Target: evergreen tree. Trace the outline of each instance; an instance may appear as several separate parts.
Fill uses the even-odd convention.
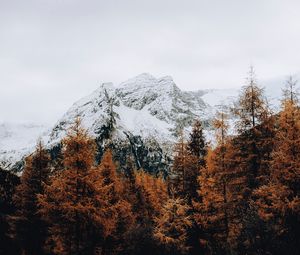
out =
[[[141,180],[137,180],[137,174],[140,178],[139,172],[134,171],[132,160],[128,158],[126,167],[124,170],[124,196],[126,200],[131,204],[134,215],[135,221],[130,227],[125,240],[127,253],[122,254],[147,254],[147,249],[148,251],[150,246],[153,249],[152,231],[151,229],[152,223],[149,211],[151,207],[145,193],[144,188],[141,184]]]
[[[187,164],[185,176],[185,189],[186,189],[185,193],[187,197],[190,206],[192,206],[192,200],[197,198],[198,196],[197,190],[201,184],[199,184],[197,180],[200,173],[200,169],[205,166],[206,162],[205,160],[207,152],[207,145],[204,137],[202,125],[200,120],[196,120],[193,126],[187,146],[187,151],[188,155],[186,160]]]
[[[184,140],[183,131],[181,131],[179,135],[179,141],[175,145],[174,152],[175,152],[173,164],[171,171],[169,175],[169,190],[173,190],[178,194],[183,195],[184,197],[186,188],[184,180],[185,180],[185,175],[187,167],[188,157],[188,155],[186,147],[186,143]]]
[[[78,118],[73,127],[69,130],[68,135],[63,141],[64,170],[57,172],[51,179],[51,183],[45,187],[45,193],[39,196],[40,213],[49,224],[49,238],[47,244],[48,252],[52,254],[80,254],[93,253],[101,241],[115,230],[116,224],[116,217],[110,208],[108,197],[108,190],[111,186],[104,186],[105,181],[99,169],[94,167],[95,145],[92,139],[88,136],[86,131],[82,127]]]
[[[189,203],[191,203],[192,198],[196,196],[197,185],[196,181],[199,170],[199,166],[197,157],[191,154],[188,150],[187,144],[184,139],[183,132],[181,132],[178,143],[175,146],[174,152],[175,152],[173,165],[171,170],[171,174],[169,176],[169,190],[173,190],[176,194],[184,198],[188,199]]]
[[[17,250],[18,246],[15,241],[12,237],[10,233],[10,224],[12,219],[11,215],[15,213],[15,206],[13,202],[13,197],[15,193],[16,188],[20,183],[20,178],[14,174],[6,170],[2,170],[0,167],[0,254],[17,254],[21,252]]]
[[[239,249],[243,251],[248,250],[251,246],[257,253],[254,243],[259,235],[260,224],[253,225],[253,222],[259,222],[259,218],[252,206],[254,197],[252,195],[254,190],[270,181],[270,161],[274,143],[275,131],[275,117],[269,107],[267,101],[264,97],[263,90],[257,85],[253,68],[251,68],[249,74],[248,83],[243,89],[234,112],[238,118],[237,125],[238,136],[232,139],[230,153],[231,163],[229,164],[230,174],[228,172],[228,179],[233,181],[228,181],[229,191],[233,186],[237,187],[230,192],[237,197],[241,196],[240,202],[235,203],[233,216],[238,227],[233,236],[239,246]],[[239,180],[237,185],[233,185],[234,180]]]
[[[239,119],[237,125],[238,130],[240,134],[244,133],[247,130],[254,128],[262,122],[262,115],[265,110],[265,103],[263,94],[263,90],[257,83],[255,75],[254,69],[251,65],[250,69],[249,74],[247,78],[247,83],[242,89],[240,96],[239,96],[237,104],[234,109],[234,113],[236,114]]]
[[[189,140],[188,143],[187,148],[190,154],[196,157],[200,166],[205,166],[205,157],[207,153],[207,144],[206,144],[203,132],[203,128],[200,120],[196,120],[194,124],[193,125],[192,131],[190,134]]]
[[[129,201],[132,206],[132,209],[135,213],[137,222],[141,223],[145,221],[147,221],[148,217],[147,218],[148,213],[146,211],[146,205],[147,207],[146,200],[143,190],[142,191],[142,186],[138,184],[137,177],[135,176],[139,175],[139,171],[137,173],[133,166],[133,162],[131,158],[128,157],[126,167],[123,169],[124,173],[124,188],[126,200]]]
[[[241,224],[239,243],[240,249],[248,250],[250,248],[256,252],[258,248],[254,244],[257,240],[260,224],[253,225],[253,221],[259,223],[259,218],[252,206],[252,202],[253,198],[252,194],[253,190],[269,182],[270,180],[270,166],[271,156],[275,140],[275,123],[276,119],[268,104],[267,100],[264,96],[263,89],[257,85],[253,68],[251,68],[249,74],[248,83],[243,89],[238,102],[235,112],[238,119],[237,125],[238,137],[233,139],[233,152],[232,169],[236,168],[236,173],[240,176],[245,176],[244,183],[239,184],[242,186],[241,192],[244,202],[239,204],[236,211],[237,218]]]
[[[174,198],[169,198],[163,207],[160,215],[155,220],[155,224],[154,235],[157,240],[161,243],[165,251],[163,254],[187,254],[190,247],[187,246],[188,232],[189,228],[192,226],[192,222],[191,217],[187,214],[190,208],[182,198],[176,198],[172,197]]]
[[[21,184],[17,187],[14,198],[14,202],[17,207],[16,217],[14,218],[13,231],[16,239],[22,248],[24,254],[42,254],[42,249],[44,241],[46,237],[46,227],[45,223],[38,214],[38,203],[37,196],[44,193],[43,185],[47,183],[50,171],[49,164],[50,158],[47,152],[44,148],[41,141],[39,141],[34,153],[26,159],[24,172],[21,177]]]
[[[158,177],[155,177],[143,171],[139,171],[135,173],[136,177],[136,182],[137,186],[142,192],[144,198],[146,202],[147,218],[151,221],[160,213],[162,205],[166,200],[167,198],[167,188],[165,183],[162,178]]]
[[[249,76],[247,79],[247,85],[243,87],[242,91],[239,97],[238,102],[235,108],[234,107],[234,112],[238,118],[237,126],[237,130],[240,137],[238,141],[237,148],[237,155],[240,160],[240,164],[244,168],[247,179],[247,186],[249,190],[248,194],[250,194],[252,189],[257,186],[256,178],[258,177],[259,173],[261,156],[258,145],[260,139],[261,139],[259,130],[257,127],[263,123],[265,114],[266,108],[265,102],[263,94],[263,89],[258,86],[256,82],[255,75],[253,67],[250,68]]]
[[[298,81],[294,80],[293,76],[289,76],[289,77],[286,82],[285,87],[283,90],[283,96],[282,103],[285,104],[285,102],[289,102],[293,105],[297,105],[299,102],[299,94],[297,86],[297,82]]]
[[[294,89],[295,84],[289,80],[287,88],[284,92],[284,98],[282,104],[282,110],[279,116],[279,123],[274,146],[274,150],[272,154],[272,159],[270,163],[271,171],[271,182],[257,189],[254,193],[256,199],[255,202],[260,218],[271,226],[274,236],[281,245],[279,246],[272,246],[273,251],[278,254],[283,251],[292,254],[297,254],[295,250],[298,244],[300,233],[300,222],[299,218],[300,212],[300,163],[300,114],[299,107],[297,103],[297,95]]]
[[[133,240],[134,244],[134,248],[131,254],[160,254],[157,243],[153,236],[153,231],[154,219],[160,215],[162,208],[162,206],[166,201],[168,197],[167,194],[167,187],[165,182],[162,178],[153,176],[147,173],[141,169],[135,172],[135,187],[136,193],[133,193],[136,195],[134,200],[135,202],[133,211],[136,217],[136,224],[132,230],[130,236]]]
[[[195,210],[194,214],[194,218],[197,224],[204,230],[205,234],[200,235],[203,244],[206,244],[207,248],[211,249],[219,253],[224,251],[228,248],[229,234],[229,226],[230,222],[229,218],[230,214],[230,205],[235,204],[231,200],[234,196],[230,196],[228,184],[230,183],[228,165],[229,160],[227,156],[227,133],[228,125],[226,120],[227,116],[224,112],[218,112],[213,123],[216,133],[217,146],[214,150],[210,149],[208,152],[206,159],[207,164],[199,170],[201,173],[197,181],[200,183],[198,191],[200,199],[196,200],[193,202]]]
[[[266,101],[265,109],[262,113],[262,122],[257,128],[258,139],[257,140],[257,146],[259,150],[259,168],[258,173],[256,177],[257,186],[264,185],[270,181],[270,164],[272,157],[272,153],[274,146],[276,134],[276,116]]]
[[[108,209],[111,214],[115,215],[115,226],[111,234],[104,240],[103,244],[99,247],[102,254],[113,254],[122,252],[126,246],[125,242],[128,232],[135,221],[135,218],[132,211],[132,207],[130,203],[125,199],[124,192],[125,192],[123,183],[117,174],[116,167],[113,161],[111,151],[107,150],[104,154],[103,158],[99,167],[99,171],[103,179],[103,187],[106,191],[105,198],[108,203]],[[102,220],[106,220],[105,218]]]

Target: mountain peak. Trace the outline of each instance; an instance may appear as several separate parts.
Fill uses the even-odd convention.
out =
[[[173,77],[168,75],[166,76],[162,76],[164,77],[159,78],[159,81],[167,81],[174,82]]]
[[[100,85],[100,89],[110,89],[114,88],[114,86],[112,82],[105,82]]]
[[[138,87],[143,86],[143,87],[147,86],[151,86],[157,83],[157,79],[155,77],[148,73],[142,73],[132,78],[127,80],[127,81],[121,83],[118,87]]]
[[[140,74],[136,76],[135,77],[135,78],[139,78],[152,79],[156,79],[152,74],[145,72]]]

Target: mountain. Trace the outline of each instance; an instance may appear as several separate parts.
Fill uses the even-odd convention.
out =
[[[84,125],[89,131],[91,135],[97,136],[100,128],[108,124],[111,112],[116,116],[114,138],[126,138],[127,133],[145,138],[153,137],[158,141],[162,143],[166,141],[173,142],[176,137],[176,132],[182,127],[189,126],[195,118],[199,117],[204,120],[208,120],[206,113],[211,108],[200,97],[206,93],[201,91],[193,92],[185,92],[180,90],[169,76],[157,79],[149,74],[142,74],[115,87],[110,83],[102,83],[99,88],[90,95],[76,102],[62,118],[57,124],[50,134],[50,143],[59,141],[65,135],[65,131],[78,115],[82,120]]]
[[[20,170],[20,165],[14,165],[32,151],[38,137],[42,138],[53,155],[60,152],[60,141],[66,134],[67,129],[71,126],[76,117],[80,117],[84,126],[95,139],[98,146],[98,153],[100,158],[105,146],[113,147],[119,161],[125,165],[128,155],[133,159],[137,167],[142,167],[149,171],[161,172],[166,171],[172,150],[172,146],[177,139],[178,131],[183,128],[187,135],[191,125],[196,118],[200,118],[203,122],[208,140],[211,139],[210,124],[215,112],[222,105],[231,105],[239,93],[239,89],[212,89],[193,91],[182,91],[169,75],[158,79],[146,72],[115,86],[111,83],[103,83],[92,93],[76,102],[52,128],[36,125],[22,125],[16,126],[4,124],[0,125],[0,167],[7,169],[15,169]]]

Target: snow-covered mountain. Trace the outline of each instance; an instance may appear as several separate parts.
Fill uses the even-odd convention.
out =
[[[26,154],[33,150],[37,140],[42,134],[46,132],[47,126],[43,125],[39,125],[32,123],[0,123],[0,167],[5,169],[9,169]]]
[[[65,130],[73,123],[75,117],[78,116],[82,119],[83,124],[89,131],[91,135],[97,136],[97,133],[102,126],[108,125],[109,119],[111,114],[115,114],[116,123],[114,134],[115,138],[125,139],[127,137],[124,133],[128,133],[145,138],[153,137],[161,143],[168,141],[173,141],[176,137],[176,133],[182,126],[185,127],[191,124],[196,117],[206,121],[211,117],[206,114],[214,109],[202,100],[201,96],[208,92],[203,91],[191,92],[185,92],[180,90],[169,76],[157,79],[149,74],[142,74],[115,87],[110,83],[102,83],[99,88],[90,95],[76,102],[62,118],[51,132],[49,141],[50,143],[59,141],[65,134]]]
[[[100,148],[109,141],[113,141],[115,147],[126,148],[133,153],[139,167],[157,167],[157,161],[163,164],[172,150],[172,144],[176,141],[178,131],[183,128],[188,132],[192,122],[199,117],[203,122],[209,139],[210,135],[210,123],[216,110],[222,105],[230,105],[238,95],[239,89],[213,89],[194,91],[181,91],[169,75],[158,79],[148,73],[144,73],[115,86],[111,83],[103,83],[92,93],[76,102],[48,132],[46,126],[22,125],[16,126],[5,124],[0,125],[0,167],[8,169],[23,157],[32,151],[38,137],[42,137],[46,145],[51,148],[58,144],[66,134],[66,130],[71,126],[76,117],[80,117],[84,126],[96,140]],[[146,162],[151,162],[152,158],[154,165],[149,166],[142,165]]]

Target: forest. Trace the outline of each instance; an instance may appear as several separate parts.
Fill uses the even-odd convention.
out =
[[[26,158],[21,178],[4,170],[0,170],[0,254],[18,254],[29,255],[52,254],[94,254],[109,255],[114,254],[131,255],[237,254],[300,254],[300,111],[296,83],[292,77],[288,79],[281,98],[281,109],[277,112],[273,112],[262,90],[251,73],[246,84],[241,90],[239,97],[233,107],[229,109],[225,107],[217,113],[212,124],[215,135],[215,144],[208,143],[205,138],[201,121],[196,119],[187,138],[181,133],[174,147],[173,160],[171,169],[167,176],[149,174],[141,169],[135,169],[132,158],[128,157],[125,164],[122,168],[114,156],[114,151],[108,146],[98,164],[95,159],[97,152],[95,141],[82,126],[80,119],[76,119],[62,142],[62,156],[53,163],[48,151],[40,140],[37,144],[35,152]],[[235,135],[229,133],[228,114],[235,114]]]

